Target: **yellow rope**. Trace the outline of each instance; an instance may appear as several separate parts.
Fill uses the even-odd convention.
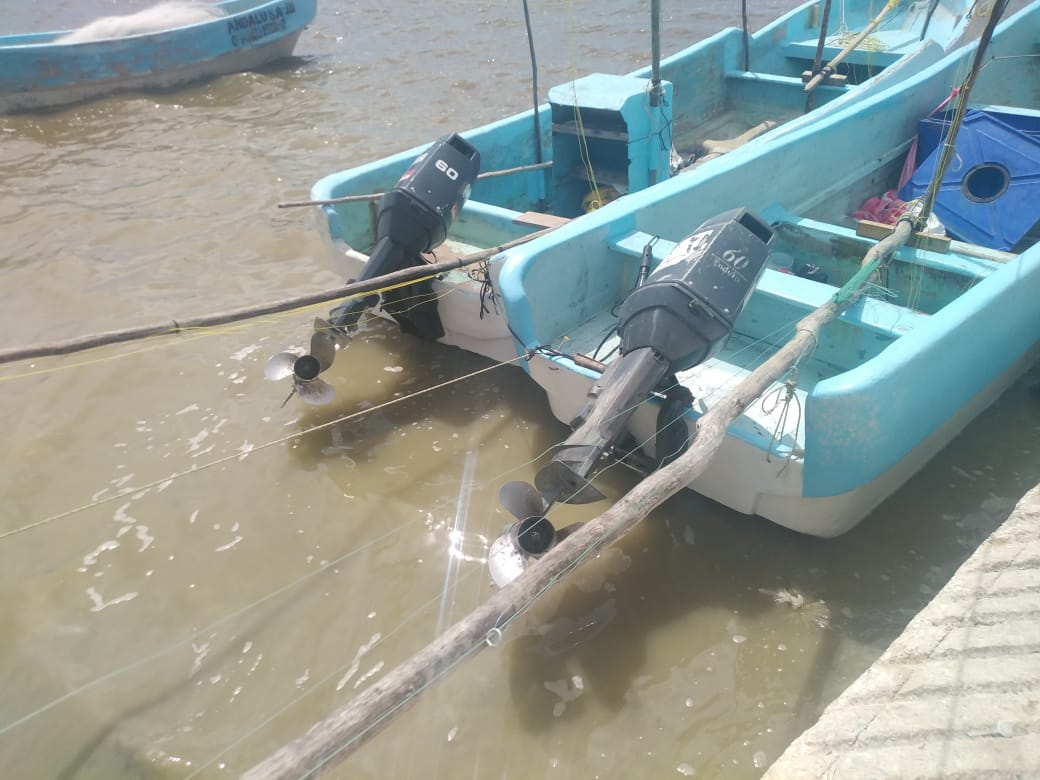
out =
[[[280,321],[307,312],[329,307],[329,302],[320,302],[302,306],[282,312],[249,318],[241,322],[210,326],[171,328],[170,332],[147,337],[143,341],[152,342],[150,346],[143,347],[126,352],[74,362],[0,375],[0,383],[11,380],[20,379],[109,362],[149,352],[184,342],[169,340],[172,335],[189,334],[192,341],[202,338],[226,335],[246,330],[259,323],[265,324]],[[429,276],[385,286],[372,291],[344,296],[343,300],[347,300],[398,289],[420,282],[435,279],[438,274],[430,274]],[[111,344],[94,347],[88,351],[92,351],[115,345]],[[41,360],[45,358],[36,358],[32,360]]]
[[[585,170],[587,178],[591,186],[591,193],[595,195],[599,192],[595,174],[591,161],[591,155],[588,149],[587,140],[577,94],[576,82],[579,77],[575,63],[573,37],[573,11],[572,2],[567,2],[567,27],[566,34],[568,58],[568,64],[573,101],[573,106],[576,126],[580,160]]]

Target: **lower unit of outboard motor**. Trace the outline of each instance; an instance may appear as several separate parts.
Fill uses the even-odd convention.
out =
[[[606,370],[590,390],[584,407],[572,425],[575,429],[546,468],[537,475],[536,484],[545,498],[578,504],[603,497],[588,482],[588,476],[599,458],[619,439],[636,408],[654,390],[683,402],[670,416],[680,416],[692,402],[692,396],[675,393],[679,386],[674,374],[697,365],[718,353],[725,343],[767,263],[773,232],[765,222],[744,208],[720,214],[680,241],[643,283],[629,294],[619,309],[620,356]],[[658,461],[674,459],[682,452],[661,452],[658,446]],[[658,420],[659,431],[672,420]],[[684,450],[687,442],[684,437],[678,446]]]
[[[459,135],[453,134],[438,141],[416,160],[391,191],[386,192],[380,200],[377,212],[376,241],[362,274],[356,281],[362,281],[387,274],[421,262],[418,255],[432,250],[445,241],[450,227],[468,197],[479,170],[480,153]],[[397,320],[405,331],[431,340],[444,335],[430,290],[415,290],[416,284],[383,295],[383,308]],[[364,311],[380,302],[379,294],[346,300],[330,313],[331,326],[346,330],[355,327]],[[416,305],[415,297],[427,301]]]

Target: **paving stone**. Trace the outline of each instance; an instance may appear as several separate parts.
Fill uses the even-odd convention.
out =
[[[834,778],[922,780],[1010,780],[1014,778],[1040,778],[1040,485],[1024,497],[1010,517],[979,548],[886,652],[825,710],[818,722],[799,737],[766,772],[763,780],[798,780],[802,778]]]

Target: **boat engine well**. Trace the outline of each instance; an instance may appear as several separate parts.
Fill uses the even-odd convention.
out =
[[[501,504],[517,518],[495,545],[501,565],[491,567],[493,576],[507,581],[523,570],[518,562],[541,554],[566,534],[554,532],[545,515],[554,503],[587,503],[604,497],[591,483],[590,476],[601,459],[616,449],[635,410],[653,393],[663,397],[657,424],[657,467],[679,456],[687,449],[689,435],[684,416],[694,400],[674,376],[714,356],[723,347],[767,264],[774,232],[765,221],[745,209],[736,209],[709,219],[676,245],[652,273],[643,277],[620,305],[617,325],[620,355],[590,388],[584,407],[572,423],[573,433],[560,445],[550,463],[536,474],[534,488],[524,482],[508,482],[500,492]],[[525,543],[522,534],[536,532],[540,543]]]

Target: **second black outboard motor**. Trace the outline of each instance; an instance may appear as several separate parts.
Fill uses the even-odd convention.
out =
[[[480,161],[479,152],[461,136],[453,134],[439,140],[417,159],[400,179],[394,188],[383,195],[378,205],[376,241],[359,281],[387,274],[416,263],[420,253],[429,251],[444,242],[450,227],[467,199],[478,174]],[[345,301],[331,312],[330,321],[333,326],[342,329],[354,328],[365,310],[379,303],[379,295],[374,294]],[[418,330],[410,319],[400,317],[387,306],[388,302],[384,299],[384,306],[409,332]],[[425,332],[419,334],[431,339],[444,335],[435,313],[434,333]]]
[[[430,251],[445,241],[449,229],[468,197],[479,170],[480,156],[476,149],[456,133],[438,141],[415,160],[393,189],[382,195],[377,212],[377,238],[360,279],[350,281],[365,281],[420,262],[419,253]],[[294,390],[306,402],[316,406],[328,403],[335,395],[335,390],[318,376],[331,366],[338,349],[345,341],[344,332],[354,328],[365,310],[381,302],[379,293],[346,300],[331,311],[329,320],[317,319],[310,343],[310,353],[300,356],[288,351],[273,355],[265,367],[265,377],[275,380],[292,377]],[[421,281],[384,293],[382,300],[384,310],[396,319],[404,331],[432,341],[444,335],[430,281]]]
[[[716,355],[726,341],[766,265],[774,232],[767,224],[744,208],[717,215],[677,244],[642,285],[633,290],[619,308],[620,358],[610,364],[589,392],[585,406],[571,426],[575,428],[549,464],[536,475],[535,483],[547,507],[553,502],[583,503],[604,497],[586,479],[599,458],[620,438],[637,406],[669,376],[668,386],[678,386],[674,376]],[[685,448],[687,434],[685,423],[680,417],[681,437],[678,447]],[[687,391],[686,408],[693,402]],[[662,424],[659,417],[659,449]]]

